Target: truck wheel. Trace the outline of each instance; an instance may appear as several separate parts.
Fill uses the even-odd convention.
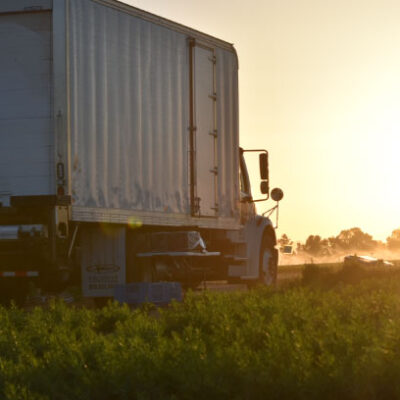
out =
[[[278,253],[275,248],[275,244],[273,239],[269,234],[264,234],[262,239],[260,255],[259,268],[259,282],[265,285],[271,286],[276,284],[277,276]]]

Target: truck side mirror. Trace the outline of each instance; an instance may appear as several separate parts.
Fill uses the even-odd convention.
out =
[[[260,173],[261,179],[260,190],[262,194],[267,195],[263,198],[254,200],[254,199],[248,200],[254,203],[268,200],[269,196],[269,171],[268,158],[268,154],[267,150],[263,149],[252,149],[246,150],[240,149],[241,164],[242,162],[244,169],[247,175],[247,171],[245,168],[245,164],[244,160],[243,153],[248,152],[255,152],[259,153],[259,161]],[[246,174],[247,179],[248,181],[248,177]]]
[[[259,156],[260,175],[262,180],[268,180],[269,178],[269,174],[268,157],[268,153],[261,153]]]
[[[278,202],[282,199],[284,195],[283,191],[279,188],[274,188],[271,192],[271,197],[274,201]]]
[[[260,190],[262,194],[268,194],[269,192],[269,185],[268,181],[262,181],[260,185]]]

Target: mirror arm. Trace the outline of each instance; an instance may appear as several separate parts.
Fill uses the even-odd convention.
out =
[[[250,203],[266,201],[270,198],[269,192],[266,197],[266,198],[259,199],[253,200],[251,196],[246,197],[241,200],[240,202],[243,203]]]
[[[243,149],[240,151],[245,152],[263,152],[267,154],[268,154],[268,151],[265,149]]]
[[[270,196],[269,193],[268,193],[266,197],[266,198],[259,199],[248,201],[251,202],[259,202],[266,201],[268,200]]]

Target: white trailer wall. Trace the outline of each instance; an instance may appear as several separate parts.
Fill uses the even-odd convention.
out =
[[[20,195],[46,195],[54,193],[53,174],[53,157],[51,91],[51,67],[52,63],[51,38],[51,12],[47,11],[34,13],[26,12],[12,13],[20,4],[5,3],[0,5],[0,190],[0,202],[5,206],[9,205],[9,197]]]
[[[96,209],[104,213],[108,210],[127,210],[150,213],[154,215],[190,215],[189,162],[189,62],[188,35],[93,1],[68,0],[69,74],[71,129],[71,175],[74,219],[90,219]],[[216,48],[218,98],[217,102],[218,144],[218,186],[219,216],[236,219],[238,213],[237,163],[238,139],[237,102],[237,63],[235,52]]]

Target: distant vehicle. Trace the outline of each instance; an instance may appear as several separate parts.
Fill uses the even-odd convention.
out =
[[[395,266],[392,262],[368,256],[347,255],[349,256],[344,257],[344,265],[347,266],[359,265],[360,266]]]
[[[292,255],[294,254],[293,247],[292,245],[285,245],[284,247],[283,245],[282,253],[288,255]]]

